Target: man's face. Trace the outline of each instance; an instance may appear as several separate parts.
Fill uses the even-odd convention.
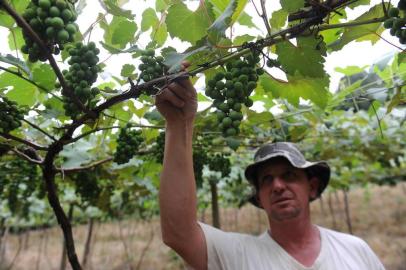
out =
[[[287,159],[280,157],[282,158],[275,158],[261,166],[258,170],[259,201],[261,205],[265,210],[270,218],[275,221],[282,221],[292,219],[298,217],[302,214],[308,215],[309,198],[316,197],[317,193],[318,182],[317,178],[308,179],[308,178],[304,170],[293,167]]]

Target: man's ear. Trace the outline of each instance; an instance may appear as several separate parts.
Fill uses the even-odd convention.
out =
[[[312,176],[309,181],[310,185],[310,199],[312,199],[312,200],[317,198],[318,194],[319,187],[320,183],[320,179],[318,177]]]

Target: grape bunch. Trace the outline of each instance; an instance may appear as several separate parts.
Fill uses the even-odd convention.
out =
[[[67,82],[67,86],[71,89],[80,102],[90,108],[94,107],[96,101],[94,100],[97,94],[99,94],[99,89],[94,87],[92,88],[93,83],[97,80],[98,74],[102,69],[97,64],[99,60],[98,55],[100,51],[93,42],[88,43],[88,45],[84,45],[80,42],[78,42],[68,51],[70,56],[68,63],[70,65],[69,70],[64,70],[63,73]],[[75,118],[80,114],[81,110],[67,95],[68,94],[62,91],[64,98],[64,108],[67,116]]]
[[[0,200],[7,201],[8,207],[13,214],[18,214],[24,217],[28,217],[29,213],[29,207],[31,204],[29,197],[35,192],[37,185],[41,180],[36,165],[24,160],[14,159],[10,160],[4,160],[0,162]]]
[[[165,132],[163,131],[162,133],[161,131],[156,139],[156,142],[153,147],[151,153],[152,151],[152,155],[155,161],[161,164],[163,163],[164,152],[165,144]]]
[[[102,191],[102,189],[99,184],[100,179],[98,179],[96,171],[92,170],[88,170],[84,171],[81,171],[75,174],[72,178],[72,179],[76,186],[75,192],[83,199],[81,200],[88,202],[92,204],[96,204],[100,194]]]
[[[205,94],[213,99],[213,106],[217,108],[216,114],[219,126],[224,136],[236,136],[239,132],[239,127],[243,118],[242,110],[242,106],[251,107],[254,103],[249,97],[253,91],[257,86],[258,75],[260,75],[264,72],[262,68],[256,68],[257,64],[260,60],[259,54],[255,52],[247,55],[241,58],[228,62],[225,67],[225,70],[217,73],[214,78],[208,81]]]
[[[1,97],[0,102],[0,131],[7,133],[21,126],[21,122],[24,118],[24,111],[20,109],[17,105],[17,103],[5,97]]]
[[[231,171],[231,165],[230,161],[225,154],[222,154],[218,153],[213,156],[209,157],[209,169],[213,171],[221,172],[223,178],[229,175]]]
[[[406,0],[399,0],[397,8],[393,7],[388,10],[388,14],[389,18],[384,21],[384,26],[386,29],[390,29],[390,34],[399,38],[399,42],[402,44],[406,44],[406,19],[405,15],[406,11]]]
[[[118,145],[113,161],[119,164],[124,164],[128,162],[134,155],[136,151],[137,151],[143,140],[141,134],[142,134],[141,130],[131,130],[131,125],[127,125],[121,129],[117,141]]]
[[[22,15],[27,22],[49,49],[49,51],[57,55],[63,48],[63,44],[74,41],[74,36],[78,29],[77,25],[74,23],[77,17],[77,14],[73,5],[68,0],[32,0]],[[21,49],[22,52],[29,55],[30,62],[45,61],[47,60],[46,53],[40,48],[38,44],[33,41],[27,32],[23,30],[23,36],[25,43]]]
[[[160,77],[164,75],[165,71],[165,69],[163,63],[164,58],[161,56],[155,56],[155,51],[151,49],[149,49],[141,52],[141,61],[142,63],[138,67],[141,72],[140,77],[144,82],[147,82]]]

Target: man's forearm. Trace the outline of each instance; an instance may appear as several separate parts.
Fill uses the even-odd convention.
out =
[[[161,223],[163,239],[167,244],[178,241],[187,236],[191,230],[195,229],[196,223],[196,189],[193,168],[193,153],[192,146],[193,122],[184,123],[167,124],[166,130],[165,149],[163,167],[161,178],[159,200],[160,198]]]

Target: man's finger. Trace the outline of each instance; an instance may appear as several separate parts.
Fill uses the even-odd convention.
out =
[[[182,70],[185,70],[191,65],[189,61],[182,61],[181,66],[182,66]]]
[[[175,81],[168,85],[168,88],[176,95],[181,99],[187,99],[191,97],[192,95],[191,91],[186,88],[181,84],[180,84],[178,80],[175,84]]]
[[[166,101],[170,103],[176,107],[181,108],[184,106],[184,101],[172,92],[170,89],[167,88],[163,90],[161,94],[159,94],[156,98],[156,104],[158,104]]]

